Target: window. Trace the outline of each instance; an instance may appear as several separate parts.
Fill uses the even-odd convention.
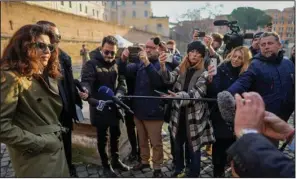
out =
[[[80,4],[80,12],[82,12],[82,4]]]
[[[144,13],[144,17],[148,17],[148,11],[145,10]]]
[[[132,3],[134,5],[137,3],[135,2],[137,1],[133,0]]]
[[[162,24],[157,24],[157,28],[162,28]]]
[[[99,16],[99,11],[96,11],[97,15],[97,19]]]
[[[88,13],[88,10],[86,5],[85,8],[85,13]]]
[[[136,16],[136,11],[133,11],[132,16],[133,17],[135,18]]]
[[[69,1],[69,7],[72,8],[72,3],[73,2]]]
[[[126,15],[126,11],[124,9],[122,12],[122,17],[125,17]]]
[[[64,1],[61,1],[61,5],[64,5]]]
[[[126,1],[122,0],[122,6],[125,6],[125,2]]]

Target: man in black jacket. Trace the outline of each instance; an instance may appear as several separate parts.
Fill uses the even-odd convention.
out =
[[[76,108],[75,103],[82,109],[82,102],[79,96],[74,84],[74,80],[72,70],[72,66],[71,57],[61,49],[59,47],[59,59],[61,71],[63,78],[59,82],[58,86],[60,95],[63,103],[63,108],[62,112],[60,116],[60,121],[63,127],[70,129],[62,134],[66,157],[71,177],[78,177],[76,173],[76,169],[72,164],[72,139],[73,119],[77,121],[78,119],[76,112]],[[60,44],[61,36],[58,29],[54,23],[47,21],[38,21],[36,24],[46,26],[52,30],[56,35],[56,40],[57,38],[56,44]]]
[[[239,175],[239,177],[256,178],[280,178],[295,177],[295,162],[288,158],[271,143],[265,136],[278,140],[285,140],[290,143],[294,137],[295,131],[293,127],[272,113],[265,111],[265,105],[263,100],[259,93],[251,92],[249,93],[244,93],[243,98],[237,94],[235,97],[236,99],[236,110],[234,130],[238,140],[229,148],[227,152],[233,160],[231,165],[233,169],[233,174]]]
[[[87,90],[92,97],[99,100],[107,100],[107,96],[97,91],[100,87],[105,86],[113,90],[116,95],[122,95],[127,92],[127,88],[125,78],[123,75],[119,75],[118,71],[118,67],[116,62],[115,57],[117,50],[117,41],[115,37],[111,36],[106,36],[103,40],[101,49],[98,48],[91,52],[90,51],[90,56],[91,60],[87,61],[82,70],[81,79],[82,84]],[[90,106],[90,116],[91,122],[97,129],[97,139],[98,149],[104,169],[104,175],[107,177],[117,177],[113,169],[119,169],[123,171],[128,171],[130,168],[124,164],[119,160],[119,147],[118,149],[119,142],[119,138],[121,133],[120,128],[120,118],[124,118],[122,114],[116,106],[113,104],[108,107],[104,107],[101,111],[97,110],[95,106]],[[107,131],[109,127],[110,136],[111,162],[110,166],[108,158],[105,148],[107,143]],[[85,99],[89,96],[87,95],[81,98]]]

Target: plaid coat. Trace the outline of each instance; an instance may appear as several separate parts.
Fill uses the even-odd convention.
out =
[[[190,146],[194,152],[201,149],[200,148],[203,144],[210,143],[214,142],[215,140],[213,133],[213,129],[210,121],[209,120],[209,113],[208,106],[206,102],[199,101],[179,100],[174,100],[172,103],[171,116],[169,125],[172,131],[173,138],[175,139],[178,131],[180,114],[180,110],[182,106],[186,106],[186,118],[187,134]],[[207,74],[205,70],[197,70],[193,75],[189,84],[188,90],[187,92],[183,91],[186,74],[187,73],[179,74],[180,69],[178,66],[174,71],[170,72],[167,70],[166,72],[160,71],[160,73],[165,83],[170,84],[174,84],[173,90],[177,93],[178,97],[187,98],[200,98],[206,95],[206,88]]]

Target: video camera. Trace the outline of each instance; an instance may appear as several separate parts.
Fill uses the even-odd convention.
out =
[[[224,56],[228,54],[233,48],[240,46],[242,46],[244,42],[244,39],[252,39],[253,37],[253,33],[249,33],[243,34],[240,33],[240,28],[237,24],[237,21],[218,20],[217,20],[213,22],[214,26],[227,26],[232,31],[226,34],[225,33],[223,40],[226,46],[225,48],[224,55]]]

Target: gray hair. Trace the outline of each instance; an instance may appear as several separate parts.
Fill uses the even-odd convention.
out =
[[[275,32],[265,32],[260,36],[260,40],[265,37],[273,36],[274,37],[276,41],[280,43],[280,39],[279,35]]]

